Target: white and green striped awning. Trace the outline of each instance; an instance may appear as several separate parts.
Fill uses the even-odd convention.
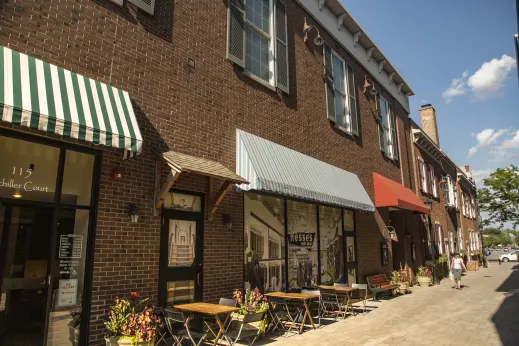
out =
[[[2,121],[54,134],[125,150],[125,158],[140,153],[142,148],[142,137],[128,93],[108,85],[23,54],[0,45],[0,116]]]

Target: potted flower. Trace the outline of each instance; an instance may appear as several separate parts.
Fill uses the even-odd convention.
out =
[[[251,291],[247,289],[244,295],[241,290],[237,289],[233,292],[233,297],[237,302],[240,309],[237,313],[233,314],[233,318],[239,320],[243,319],[243,315],[249,314],[265,312],[268,310],[268,306],[267,299],[259,291],[257,287]],[[258,322],[251,323],[251,327],[255,329],[259,329],[262,335],[266,332],[266,328],[268,325],[267,314],[262,321]]]
[[[395,284],[399,285],[398,289],[400,293],[405,294],[406,294],[409,288],[409,282],[407,273],[404,269],[399,271],[393,271],[391,276],[390,283],[390,284],[394,285]]]
[[[429,267],[420,266],[418,269],[416,277],[418,283],[420,287],[428,287],[431,283],[432,273]]]
[[[110,308],[108,315],[108,319],[105,323],[106,329],[106,346],[117,346],[121,345],[142,346],[152,346],[158,329],[162,328],[162,320],[153,314],[153,307],[146,304],[149,299],[142,299],[140,295],[132,291],[129,298],[122,298],[116,297],[114,303]]]

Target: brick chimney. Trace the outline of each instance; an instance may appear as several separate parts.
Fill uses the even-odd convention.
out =
[[[470,170],[470,166],[468,165],[465,166],[465,171],[468,178],[472,178],[472,175]]]
[[[425,104],[419,109],[419,113],[421,126],[424,132],[439,146],[439,141],[438,130],[437,126],[436,115],[434,107],[430,104]]]

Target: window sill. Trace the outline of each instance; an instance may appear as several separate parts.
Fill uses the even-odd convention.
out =
[[[333,124],[335,124],[334,127],[339,130],[351,136],[355,136],[355,134],[354,133],[350,131],[346,128],[336,123]]]
[[[244,69],[243,71],[243,75],[244,75],[251,79],[267,88],[272,91],[276,92],[276,88],[264,80],[260,78],[248,71]]]

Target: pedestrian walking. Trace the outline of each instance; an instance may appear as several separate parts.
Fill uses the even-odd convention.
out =
[[[460,257],[460,253],[456,251],[454,259],[452,259],[450,268],[452,273],[454,277],[455,287],[457,289],[461,289],[461,279],[462,269],[466,269],[463,259]]]

